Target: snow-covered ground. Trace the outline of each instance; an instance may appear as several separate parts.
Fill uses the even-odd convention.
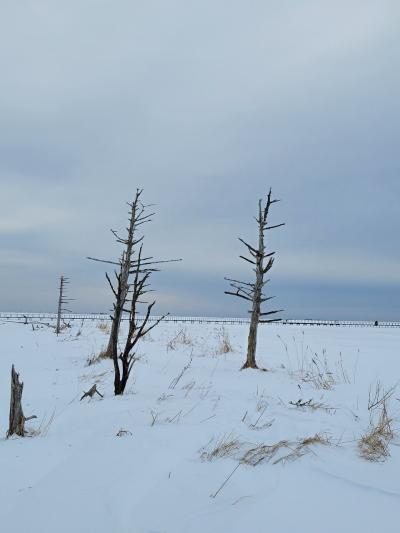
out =
[[[111,361],[104,361],[87,366],[87,360],[99,353],[109,337],[97,321],[83,323],[78,322],[58,337],[47,327],[33,331],[31,325],[0,323],[0,434],[5,435],[8,422],[10,369],[13,362],[24,383],[23,407],[26,416],[36,414],[39,418],[26,424],[35,436],[0,440],[0,529],[5,533],[246,533],[285,533],[394,532],[400,529],[400,453],[396,438],[389,444],[390,456],[384,462],[371,462],[359,456],[358,440],[369,426],[368,391],[379,379],[383,387],[394,386],[400,377],[400,329],[261,326],[257,359],[268,371],[238,371],[245,357],[247,326],[225,326],[162,324],[142,343],[125,396],[113,397]],[[79,399],[96,382],[104,398]],[[390,400],[390,413],[396,420],[400,408],[397,390]],[[224,353],[224,338],[231,343],[233,351]],[[248,464],[256,452],[261,461],[255,466]],[[257,444],[274,445],[278,448],[257,448]]]

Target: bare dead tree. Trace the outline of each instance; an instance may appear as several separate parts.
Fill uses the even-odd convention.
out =
[[[67,297],[66,294],[67,285],[70,283],[69,278],[62,275],[60,278],[59,290],[58,307],[57,315],[56,334],[58,335],[61,331],[62,313],[66,312],[70,312],[70,310],[65,308],[64,305],[69,304],[73,299]]]
[[[250,368],[258,368],[256,361],[256,352],[258,327],[259,323],[277,322],[282,319],[276,318],[264,318],[281,312],[283,310],[274,310],[262,312],[262,304],[267,301],[273,298],[272,296],[267,297],[263,291],[264,287],[270,280],[265,278],[265,276],[271,268],[274,262],[274,252],[267,253],[265,243],[265,231],[284,226],[284,223],[268,226],[268,218],[271,205],[279,201],[271,199],[271,190],[270,188],[264,207],[262,200],[259,200],[258,209],[258,217],[255,219],[258,225],[258,246],[254,247],[249,244],[239,237],[239,239],[246,247],[250,257],[242,256],[239,257],[253,266],[253,270],[255,274],[255,281],[250,283],[227,278],[224,279],[229,281],[230,285],[233,290],[225,291],[225,294],[236,296],[247,301],[251,302],[251,316],[248,340],[247,358],[241,369]]]
[[[130,210],[126,237],[121,237],[116,231],[110,230],[118,243],[123,245],[124,249],[118,261],[111,261],[87,257],[89,259],[113,265],[117,267],[114,271],[114,283],[106,272],[106,278],[114,296],[113,312],[110,316],[112,322],[109,342],[107,350],[114,363],[114,391],[115,395],[123,394],[133,365],[136,360],[136,353],[135,348],[140,339],[160,323],[164,319],[165,315],[157,319],[150,326],[150,315],[156,301],[147,302],[143,299],[150,291],[149,286],[149,279],[152,273],[160,270],[154,265],[182,260],[180,259],[157,261],[152,257],[143,257],[143,235],[139,236],[137,234],[139,227],[152,220],[153,212],[147,213],[148,206],[144,205],[141,200],[142,190],[138,189],[132,203],[128,203]],[[128,322],[128,331],[123,350],[119,352],[120,325],[124,314],[127,314]],[[147,304],[147,309],[143,318],[138,314],[140,304]]]
[[[25,436],[25,422],[36,417],[35,415],[25,418],[22,407],[22,402],[23,382],[19,382],[19,374],[15,370],[12,364],[11,373],[11,393],[10,402],[9,423],[9,427],[7,433],[7,438],[15,434],[16,435],[23,437]]]

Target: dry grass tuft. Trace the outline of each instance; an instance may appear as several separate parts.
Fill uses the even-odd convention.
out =
[[[92,354],[87,357],[86,362],[86,366],[91,366],[95,364],[97,364],[106,359],[110,359],[110,357],[106,349],[104,349],[98,354]]]
[[[313,400],[312,398],[308,400],[307,401],[300,398],[300,399],[295,402],[289,400],[289,404],[297,408],[304,409],[302,410],[309,409],[313,411],[320,410],[322,410],[328,412],[336,411],[336,407],[330,407],[322,402],[318,402]]]
[[[192,363],[193,359],[193,356],[191,352],[190,357],[188,363],[184,366],[180,372],[170,383],[168,388],[171,390],[175,389],[175,388],[184,375],[190,367]]]
[[[189,346],[193,346],[194,343],[192,339],[185,328],[183,328],[183,329],[179,331],[177,335],[170,340],[167,344],[167,351],[176,349],[178,345]]]
[[[327,358],[326,350],[323,350],[321,357],[315,352],[309,359],[307,358],[302,359],[301,363],[296,371],[292,374],[304,382],[309,383],[316,389],[328,390],[332,390],[334,386],[340,383],[351,383],[343,366],[341,353],[338,358],[334,363],[334,367],[331,368]]]
[[[278,335],[279,338],[284,347],[288,362],[287,367],[283,364],[283,368],[287,368],[289,375],[293,378],[311,384],[315,389],[329,390],[333,389],[336,384],[350,384],[351,380],[343,364],[343,358],[341,352],[334,361],[328,361],[327,353],[324,348],[321,355],[313,351],[308,345],[304,347],[304,331],[300,347],[298,345],[294,336],[293,341],[296,350],[295,357],[295,366],[292,365],[288,344]]]
[[[210,461],[216,459],[230,457],[238,460],[240,464],[255,466],[272,461],[273,464],[283,463],[296,460],[309,453],[315,453],[312,448],[318,445],[331,445],[332,443],[327,435],[320,433],[295,441],[282,440],[274,444],[269,445],[262,443],[256,445],[242,442],[231,433],[224,436],[215,442],[213,438],[201,451],[200,459]]]
[[[226,329],[222,326],[219,332],[218,333],[218,339],[219,343],[216,352],[217,355],[222,355],[233,352],[234,350],[228,333]]]
[[[101,321],[99,322],[98,322],[96,327],[101,331],[106,334],[110,334],[110,325],[106,322]]]
[[[210,442],[206,447],[202,449],[200,457],[203,461],[211,461],[215,459],[223,458],[228,457],[234,457],[241,449],[243,445],[236,436],[235,437],[232,433],[224,435],[212,445],[213,439]]]
[[[361,457],[369,461],[375,462],[384,461],[390,456],[389,445],[390,441],[394,438],[395,434],[392,426],[393,420],[388,413],[388,406],[390,399],[394,392],[395,387],[385,390],[378,380],[373,393],[371,386],[369,391],[368,410],[370,413],[370,422],[368,430],[361,437],[358,443],[359,450]]]
[[[90,373],[88,374],[84,374],[79,377],[80,382],[88,382],[88,381],[92,382],[96,384],[100,384],[103,383],[103,378],[112,371],[111,370],[107,370],[97,374]]]
[[[27,436],[32,437],[43,436],[43,437],[47,436],[47,435],[55,417],[56,410],[54,408],[54,410],[51,415],[47,418],[46,414],[40,423],[39,427],[34,429],[32,428],[28,428],[26,432]]]
[[[282,440],[275,444],[271,445],[260,444],[256,447],[249,450],[245,453],[241,459],[242,463],[247,465],[256,466],[264,462],[270,462],[282,450],[289,450],[289,453],[282,455],[273,461],[273,464],[277,464],[281,462],[293,461],[298,459],[307,454],[312,452],[311,447],[317,445],[330,445],[331,442],[327,436],[322,434],[315,434],[314,436],[308,437],[295,442],[291,442],[286,440]]]
[[[286,440],[282,440],[277,443],[272,445],[260,444],[253,448],[249,450],[244,454],[240,460],[241,463],[248,465],[255,466],[263,462],[268,462],[273,459],[280,449],[289,447],[290,443]]]

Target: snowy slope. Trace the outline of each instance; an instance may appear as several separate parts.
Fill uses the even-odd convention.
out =
[[[223,533],[265,532],[282,533],[394,532],[399,530],[400,481],[400,453],[396,439],[390,444],[390,455],[385,462],[370,462],[360,457],[357,441],[369,425],[368,388],[378,379],[389,388],[400,378],[400,330],[372,328],[308,328],[275,325],[260,328],[258,362],[269,371],[238,371],[244,359],[247,328],[239,325],[222,327],[207,325],[161,324],[139,348],[141,358],[134,366],[132,380],[124,397],[112,396],[112,364],[105,360],[87,367],[87,358],[100,352],[108,337],[96,321],[83,324],[77,322],[58,338],[46,327],[33,331],[29,324],[0,323],[0,433],[5,436],[8,420],[10,367],[13,362],[25,383],[23,402],[25,415],[37,414],[38,418],[27,423],[30,429],[41,433],[31,438],[0,439],[0,525],[4,533],[106,533]],[[239,461],[258,444],[272,445],[287,440],[271,459],[252,467]],[[323,375],[332,385],[327,391],[304,379],[315,358],[320,365],[326,356],[329,373]],[[80,396],[96,382],[104,398],[79,401]],[[390,403],[392,416],[398,417],[400,393],[396,391]],[[297,449],[299,443],[317,434],[325,441]],[[234,351],[220,354],[224,335],[229,338]],[[292,405],[299,400],[311,401],[315,408]]]

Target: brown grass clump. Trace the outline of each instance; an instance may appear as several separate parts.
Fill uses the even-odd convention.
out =
[[[370,422],[369,427],[365,434],[361,436],[358,444],[360,455],[366,460],[374,462],[385,461],[390,455],[389,444],[395,435],[392,426],[393,419],[388,415],[388,404],[390,399],[394,392],[394,387],[386,391],[378,381],[375,386],[375,390],[373,394],[371,388],[369,394],[368,409],[370,413]]]

